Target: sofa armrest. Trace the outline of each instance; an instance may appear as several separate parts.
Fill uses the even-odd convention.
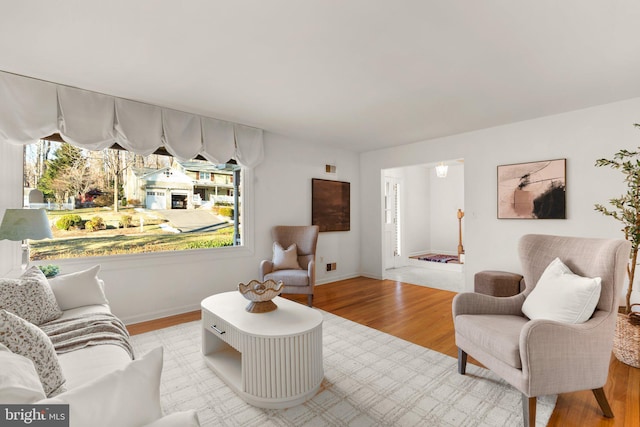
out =
[[[579,324],[572,324],[542,319],[529,321],[521,331],[519,342],[523,375],[531,379],[528,392],[533,396],[603,387],[606,382],[609,369],[615,324],[610,318],[616,314],[597,310],[589,321]]]
[[[260,266],[260,281],[264,281],[264,276],[267,274],[271,273],[273,270],[273,262],[270,260],[262,260]]]
[[[456,316],[466,314],[490,314],[513,315],[522,316],[522,305],[525,299],[524,295],[520,294],[510,297],[497,297],[475,293],[460,293],[454,297],[452,305],[452,311],[454,320]]]

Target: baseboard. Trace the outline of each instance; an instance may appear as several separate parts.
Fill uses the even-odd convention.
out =
[[[358,275],[363,277],[378,280],[384,280],[384,276],[383,275],[368,273],[362,273]]]
[[[194,311],[200,310],[200,304],[190,304],[184,306],[167,309],[133,316],[122,317],[120,318],[126,326],[127,325],[160,319],[175,315],[186,313]]]
[[[190,312],[200,310],[200,304],[190,304],[188,305],[162,310],[131,316],[120,317],[124,324],[127,325],[165,318],[171,316]],[[382,280],[382,277],[374,277],[361,274],[350,274],[346,275],[326,277],[322,280],[316,282],[316,285],[321,285],[343,280],[351,279],[362,276]]]
[[[321,285],[338,281],[350,279],[362,276],[362,274],[350,274],[346,275],[343,275],[327,277],[326,276],[322,279],[316,281],[316,285]]]

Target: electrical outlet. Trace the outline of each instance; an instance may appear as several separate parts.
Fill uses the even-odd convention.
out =
[[[333,264],[329,263],[327,264],[326,265],[326,271],[331,271],[332,269],[332,265]]]
[[[332,263],[331,266],[331,270],[333,271],[337,269],[337,265],[336,263]]]

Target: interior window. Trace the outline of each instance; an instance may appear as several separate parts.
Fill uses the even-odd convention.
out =
[[[30,242],[32,260],[40,260],[114,255],[235,246],[242,245],[241,227],[242,217],[242,168],[234,162],[215,164],[202,160],[180,161],[167,154],[155,154],[145,157],[120,149],[108,149],[101,151],[90,151],[78,148],[63,142],[43,140],[24,147],[24,208],[45,208],[50,221],[54,238]]]

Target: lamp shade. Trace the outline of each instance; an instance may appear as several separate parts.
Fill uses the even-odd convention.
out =
[[[447,176],[448,168],[449,167],[442,162],[440,162],[435,168],[436,172],[436,176],[440,178],[443,178]]]
[[[0,240],[20,241],[29,239],[36,240],[53,237],[51,231],[50,224],[44,209],[6,209],[0,228]]]

